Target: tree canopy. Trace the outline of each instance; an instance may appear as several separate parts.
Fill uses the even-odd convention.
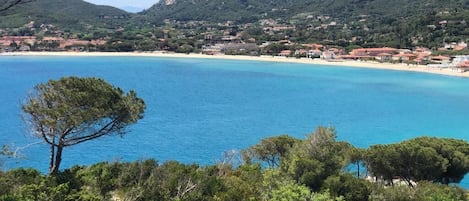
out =
[[[120,88],[113,87],[102,79],[94,78],[65,77],[58,80],[51,80],[46,83],[38,84],[22,106],[25,115],[25,119],[28,123],[34,136],[41,138],[50,146],[50,173],[58,172],[62,158],[62,151],[64,147],[75,145],[80,143],[107,135],[117,134],[122,136],[126,132],[125,127],[136,122],[143,117],[143,113],[146,107],[144,101],[135,94],[132,90],[125,94]]]
[[[242,152],[243,158],[246,161],[251,162],[251,160],[258,160],[262,162],[266,162],[269,167],[278,167],[280,163],[280,159],[285,156],[289,149],[292,148],[295,143],[300,142],[300,140],[287,135],[283,135],[279,136],[269,137],[261,140],[260,143],[250,147]]]
[[[370,147],[367,152],[365,158],[368,169],[374,176],[382,177],[383,179],[390,180],[394,177],[399,177],[409,182],[412,180],[417,181],[423,181],[438,182],[444,184],[455,183],[459,183],[469,171],[469,144],[462,140],[440,138],[428,137],[420,137],[399,143],[386,145],[375,145]]]
[[[314,190],[320,189],[324,180],[328,177],[333,175],[337,175],[343,168],[349,164],[349,157],[348,155],[351,145],[345,142],[336,141],[336,132],[334,128],[330,127],[319,127],[304,140],[298,143],[296,143],[283,160],[280,168],[284,169],[289,174],[298,182],[307,186]]]
[[[251,200],[256,201],[276,200],[333,201],[374,201],[393,200],[420,201],[424,200],[453,201],[468,201],[467,191],[454,185],[439,184],[438,181],[418,181],[417,185],[411,187],[407,185],[385,185],[381,182],[372,182],[355,176],[343,168],[348,163],[356,163],[361,157],[367,164],[370,156],[380,152],[391,152],[385,155],[382,163],[386,170],[403,170],[403,164],[407,162],[412,177],[437,178],[431,175],[446,175],[435,171],[441,168],[440,157],[447,158],[443,153],[454,156],[454,160],[449,160],[447,169],[452,166],[464,166],[463,160],[458,162],[459,152],[466,154],[467,142],[459,140],[422,137],[390,145],[374,146],[365,150],[358,150],[349,144],[335,140],[336,134],[333,128],[320,127],[305,139],[297,139],[284,135],[267,138],[250,148],[256,147],[272,151],[280,162],[279,167],[262,166],[267,161],[259,158],[237,166],[213,164],[204,166],[196,164],[185,164],[174,161],[158,162],[154,159],[130,162],[103,162],[88,166],[75,166],[50,175],[42,175],[39,171],[32,169],[15,169],[4,172],[0,170],[0,201],[32,200],[47,201],[55,201],[82,200],[86,201],[105,200],[133,200],[220,201],[224,200],[237,201]],[[294,142],[292,146],[285,151],[275,151],[271,145],[286,145]],[[368,166],[371,174],[379,176],[376,167]],[[408,158],[395,159],[395,154],[405,151],[409,152],[399,156]],[[391,172],[390,175],[405,174]],[[403,148],[396,145],[404,145],[409,147]],[[394,163],[385,163],[386,159]],[[263,144],[268,146],[257,146]]]

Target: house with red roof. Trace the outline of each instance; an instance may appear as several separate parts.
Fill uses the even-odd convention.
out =
[[[436,63],[447,63],[449,62],[451,58],[446,56],[438,55],[440,56],[433,56],[429,59],[433,62]]]
[[[354,59],[367,58],[372,58],[379,57],[380,53],[382,55],[383,53],[388,54],[393,54],[398,50],[395,48],[384,47],[382,48],[363,48],[353,49],[348,56],[345,57],[348,58]]]

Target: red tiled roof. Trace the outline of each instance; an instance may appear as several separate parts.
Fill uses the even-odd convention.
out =
[[[369,51],[367,52],[374,51],[395,51],[398,49],[394,48],[385,47],[381,48],[362,48],[354,49],[354,51]]]

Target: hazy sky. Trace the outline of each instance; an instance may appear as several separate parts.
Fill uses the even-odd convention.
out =
[[[108,5],[120,8],[128,6],[142,8],[148,8],[154,4],[158,2],[158,0],[85,0],[85,1],[98,5]]]

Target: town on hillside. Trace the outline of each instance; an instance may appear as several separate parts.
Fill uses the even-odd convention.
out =
[[[295,37],[305,31],[297,26],[271,19],[264,19],[256,23],[239,24],[229,21],[222,23],[211,23],[204,21],[193,21],[183,22],[171,20],[164,20],[165,26],[132,30],[128,28],[121,27],[111,32],[73,33],[60,30],[52,24],[38,25],[33,21],[18,29],[0,29],[0,52],[36,51],[113,52],[147,52],[162,51],[182,53],[197,53],[211,55],[225,54],[230,55],[247,55],[254,56],[267,55],[285,57],[320,59],[331,61],[355,60],[394,63],[403,63],[409,65],[426,65],[432,68],[447,68],[455,71],[462,72],[469,70],[468,44],[463,40],[456,42],[442,42],[438,48],[430,48],[419,46],[405,48],[383,47],[377,47],[343,46],[337,45],[340,41],[330,42],[332,41],[308,42]],[[336,27],[340,25],[328,16],[319,15],[313,18],[318,22],[323,23],[308,29],[311,33],[328,31],[332,27]],[[360,38],[353,38],[347,43],[351,43]],[[439,22],[439,26],[445,26],[445,22]]]

